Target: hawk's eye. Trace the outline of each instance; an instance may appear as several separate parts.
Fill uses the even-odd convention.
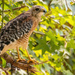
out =
[[[38,8],[34,9],[37,11],[40,9]]]

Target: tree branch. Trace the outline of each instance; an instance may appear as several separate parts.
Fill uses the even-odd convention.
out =
[[[5,75],[9,75],[9,74],[4,68],[0,67],[0,69],[1,69],[7,74]]]
[[[13,10],[12,8],[12,11],[16,10],[20,10],[20,9],[28,6],[25,5],[23,6],[14,8]],[[9,10],[3,10],[3,12],[11,12],[11,10],[7,9]],[[0,15],[1,15],[1,14],[0,13]]]
[[[33,33],[43,35],[45,35],[45,33],[37,31],[33,31]],[[59,35],[64,38],[64,37],[68,35]]]
[[[24,70],[29,70],[27,71],[35,73],[36,72],[36,68],[31,66],[31,64],[28,64],[27,61],[22,62],[24,61],[19,62],[21,61],[17,62],[17,60],[16,59],[12,59],[14,58],[12,57],[6,53],[5,53],[1,55],[0,56],[0,57],[4,58],[6,61],[7,62],[15,66],[16,67],[17,67]],[[10,61],[10,59],[11,59],[11,60]]]
[[[13,10],[12,8],[12,11],[16,10],[20,10],[21,8],[28,7],[24,5],[24,6],[14,8]],[[4,12],[11,12],[11,10],[4,10]]]

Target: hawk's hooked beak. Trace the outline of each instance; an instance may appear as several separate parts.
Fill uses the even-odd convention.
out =
[[[45,14],[47,12],[46,9],[42,8],[42,10]]]

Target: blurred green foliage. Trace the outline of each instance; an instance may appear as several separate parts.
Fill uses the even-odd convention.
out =
[[[47,62],[42,64],[36,65],[33,66],[36,67],[39,72],[36,72],[37,75],[75,75],[75,19],[74,12],[75,10],[73,9],[75,5],[74,3],[69,0],[72,3],[67,3],[66,6],[65,7],[64,2],[62,6],[61,6],[59,2],[57,3],[55,2],[60,0],[42,0],[44,1],[36,0],[25,0],[21,1],[9,0],[4,0],[4,10],[3,14],[4,12],[3,22],[3,26],[9,21],[17,16],[23,12],[27,11],[30,8],[34,5],[39,5],[44,7],[47,11],[47,12],[43,17],[42,15],[42,19],[38,26],[33,33],[29,39],[30,39],[29,41],[29,45],[28,49],[30,54],[33,59],[34,57],[37,61],[41,62],[42,61],[49,61]],[[0,0],[0,28],[1,30],[2,20],[2,4],[3,6],[2,0]],[[22,49],[20,49],[20,52],[21,58],[27,59],[27,55],[25,51]],[[9,50],[10,54],[12,52],[13,53],[13,57],[16,58],[17,58],[17,52],[15,50],[11,50],[11,52]],[[5,60],[1,59],[3,60],[3,67],[7,66]],[[21,72],[18,71],[18,75],[22,75]],[[30,73],[30,75],[36,75],[31,73]],[[15,75],[17,75],[17,72],[15,72]],[[68,7],[70,6],[71,8]],[[65,1],[67,2],[67,0]],[[72,14],[73,12],[73,16]],[[26,7],[23,7],[24,6]],[[18,9],[15,9],[16,8]]]

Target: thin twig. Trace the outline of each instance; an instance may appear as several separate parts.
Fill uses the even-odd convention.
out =
[[[4,68],[0,67],[0,69],[1,69],[7,74],[5,75],[9,75],[9,74]]]
[[[24,5],[24,6],[14,8],[13,10],[12,8],[12,11],[16,10],[20,10],[21,8],[28,7]],[[11,12],[11,10],[3,10],[3,12]],[[0,13],[0,15],[1,15],[1,14]]]
[[[33,33],[39,34],[42,35],[46,35],[42,32],[36,31],[33,31]]]
[[[54,18],[52,19],[60,17],[72,16],[73,15],[63,15],[61,16],[56,16],[58,17],[54,16],[50,16],[50,18]]]
[[[50,0],[48,4],[48,8],[50,11],[50,8],[52,0]]]
[[[27,68],[27,75],[29,75],[29,72]]]
[[[14,8],[13,10],[12,8],[12,11],[16,10],[20,10],[21,8],[28,7],[24,5],[24,6]],[[4,10],[4,12],[11,12],[11,10]]]
[[[45,35],[45,33],[37,31],[33,31],[33,33],[43,35]],[[68,35],[59,35],[64,38],[64,37]]]
[[[3,27],[3,23],[4,15],[4,0],[2,0],[2,22],[1,29]]]
[[[68,10],[69,8],[67,2],[67,0],[65,0],[65,1],[67,8]]]
[[[48,61],[39,61],[41,62],[34,64],[37,65],[49,62],[51,60],[46,60]]]

